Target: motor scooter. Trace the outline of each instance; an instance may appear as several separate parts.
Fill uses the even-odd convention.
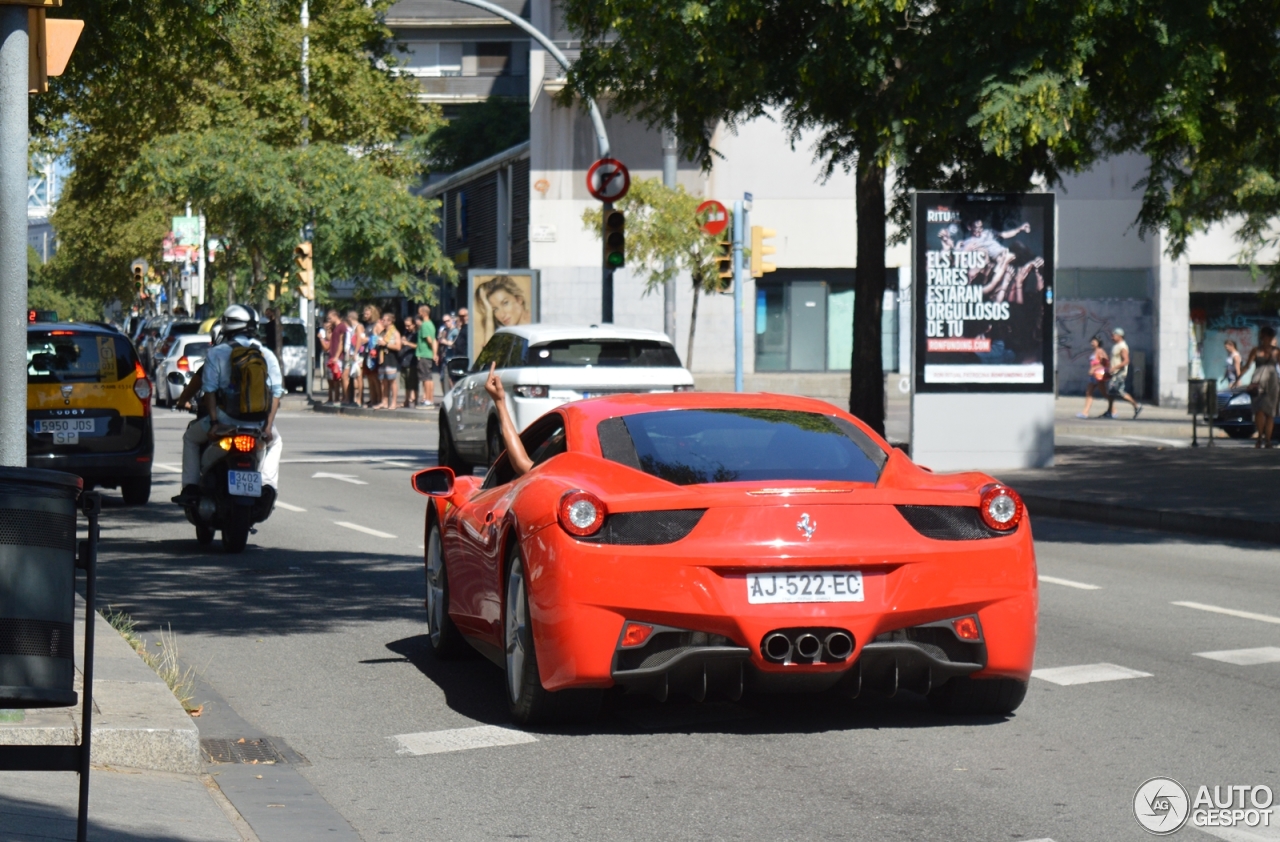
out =
[[[202,472],[199,483],[200,495],[198,502],[184,507],[187,519],[196,527],[197,541],[203,545],[211,544],[216,531],[221,530],[223,547],[226,552],[239,553],[244,550],[253,525],[265,521],[273,511],[275,499],[274,489],[263,486],[260,468],[266,452],[261,432],[257,426],[235,426],[215,424],[211,431],[210,441],[202,455],[202,466],[207,459],[208,448],[214,448],[219,452],[215,462]]]

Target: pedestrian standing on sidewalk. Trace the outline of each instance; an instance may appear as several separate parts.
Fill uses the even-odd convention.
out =
[[[469,360],[468,339],[468,309],[461,308],[457,311],[456,332],[453,341],[452,356],[464,358]]]
[[[1089,380],[1086,387],[1085,403],[1083,411],[1077,414],[1078,418],[1086,419],[1090,418],[1090,411],[1094,397],[1095,391],[1105,393],[1104,384],[1108,378],[1109,358],[1102,346],[1102,340],[1095,336],[1090,340],[1092,351],[1089,362]]]
[[[399,366],[405,377],[404,408],[415,408],[417,404],[418,386],[416,358],[417,338],[417,322],[413,316],[406,316],[403,322],[403,330],[401,334],[401,349],[398,355]]]
[[[1242,372],[1242,359],[1237,346],[1233,340],[1228,339],[1224,341],[1224,348],[1226,353],[1225,372],[1225,378],[1229,387],[1240,380]]]
[[[1133,406],[1135,420],[1139,415],[1144,407],[1125,391],[1125,386],[1130,364],[1130,352],[1125,337],[1124,328],[1116,327],[1112,332],[1113,345],[1110,356],[1110,377],[1107,386],[1108,409],[1105,418],[1114,419],[1114,403],[1117,398],[1121,398]]]
[[[347,329],[336,310],[330,309],[326,315],[325,325],[319,332],[321,346],[325,355],[325,365],[329,388],[328,405],[334,405],[342,402],[344,377],[344,348],[346,341]]]
[[[377,342],[378,368],[380,383],[381,401],[374,408],[393,410],[397,409],[399,370],[398,354],[401,349],[401,340],[399,332],[394,323],[394,315],[390,310],[382,314],[379,323],[379,329]]]
[[[455,317],[451,314],[445,314],[442,318],[442,325],[437,334],[438,366],[442,393],[447,393],[452,387],[452,382],[447,370],[447,365],[452,356],[453,342],[457,332]]]
[[[1252,368],[1254,374],[1247,389],[1252,395],[1252,407],[1255,419],[1255,427],[1258,437],[1254,447],[1272,448],[1271,438],[1276,414],[1280,409],[1280,373],[1276,370],[1280,361],[1280,351],[1277,347],[1275,329],[1268,326],[1260,329],[1258,344],[1251,351],[1243,366],[1241,377]],[[1240,383],[1238,378],[1233,387]]]
[[[381,401],[381,383],[379,378],[377,354],[377,332],[380,322],[380,311],[372,305],[366,305],[363,310],[363,323],[366,338],[364,368],[365,378],[368,382],[369,392],[368,400],[365,406],[372,407]]]
[[[344,396],[349,406],[359,406],[363,395],[363,387],[364,349],[366,341],[364,329],[359,320],[359,315],[354,309],[347,313],[345,345],[346,367],[343,384]]]
[[[436,328],[430,317],[430,307],[424,303],[418,307],[419,326],[416,359],[418,375],[421,391],[421,406],[430,407],[434,402],[434,391],[433,370],[437,352]]]

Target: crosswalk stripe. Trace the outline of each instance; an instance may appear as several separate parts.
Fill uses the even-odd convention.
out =
[[[1226,650],[1195,653],[1199,657],[1241,666],[1248,666],[1272,663],[1280,663],[1280,647],[1260,647],[1231,650]]]
[[[1033,670],[1032,677],[1063,686],[1147,677],[1152,677],[1152,674],[1108,663],[1102,663]]]
[[[491,747],[506,746],[537,742],[537,738],[531,734],[514,729],[487,725],[472,727],[397,735],[390,738],[397,746],[396,753],[400,755],[416,756]]]
[[[349,522],[342,522],[334,521],[335,524],[349,529],[367,534],[376,537],[394,539],[398,536],[392,534],[353,523]]]
[[[1173,605],[1240,618],[1280,625],[1280,617],[1257,613],[1186,601],[1173,601]]]
[[[1041,574],[1038,578],[1040,582],[1054,584],[1084,590],[1096,590],[1101,589],[1099,586],[1075,581]]]

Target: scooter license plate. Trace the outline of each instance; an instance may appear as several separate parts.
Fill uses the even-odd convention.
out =
[[[260,472],[242,471],[228,471],[228,490],[230,494],[235,496],[258,497],[262,496],[262,480]]]

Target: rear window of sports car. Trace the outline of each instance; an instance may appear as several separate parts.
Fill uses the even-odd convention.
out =
[[[761,409],[710,409],[651,412],[604,420],[598,427],[603,456],[678,485],[713,483],[792,480],[876,483],[887,456],[860,428],[842,418],[815,413]]]

